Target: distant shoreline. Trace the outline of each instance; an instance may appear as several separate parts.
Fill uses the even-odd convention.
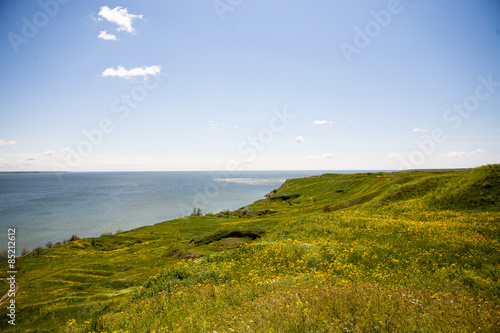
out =
[[[56,174],[67,173],[69,172],[63,171],[0,171],[0,174]]]

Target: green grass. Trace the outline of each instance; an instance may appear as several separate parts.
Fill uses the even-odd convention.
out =
[[[6,294],[10,289],[10,285],[7,280],[0,280],[0,295],[2,296]]]
[[[341,175],[335,174],[288,180],[270,199],[260,200],[237,211],[178,219],[117,234],[79,240],[18,259],[20,291],[16,298],[18,320],[15,331],[90,332],[214,332],[379,332],[402,331],[421,332],[500,331],[500,165],[491,165],[471,170],[419,171]],[[13,332],[4,320],[0,329]]]

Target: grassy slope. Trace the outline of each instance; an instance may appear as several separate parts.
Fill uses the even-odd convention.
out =
[[[178,219],[113,235],[80,240],[20,258],[18,278],[22,288],[17,297],[18,330],[76,331],[194,331],[298,331],[446,331],[499,330],[500,262],[500,165],[494,165],[467,171],[420,171],[343,175],[331,174],[287,181],[271,199],[257,201],[243,210],[216,215]],[[222,235],[247,237],[219,239]],[[2,320],[0,329],[9,329]],[[254,240],[250,236],[258,234],[263,236]],[[329,204],[330,212],[322,211]],[[195,255],[196,260],[184,260]]]

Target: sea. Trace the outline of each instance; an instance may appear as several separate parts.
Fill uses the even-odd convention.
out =
[[[287,179],[325,174],[329,171],[240,171],[226,172],[194,171],[190,172],[108,172],[0,174],[0,242],[2,251],[7,248],[8,228],[16,228],[16,248],[18,255],[24,247],[29,250],[45,246],[49,241],[55,243],[76,235],[81,238],[98,237],[105,233],[115,233],[190,215],[194,208],[200,208],[202,214],[215,213],[225,210],[236,210],[264,197],[264,195],[277,188]],[[335,171],[329,173],[351,173],[354,171]]]

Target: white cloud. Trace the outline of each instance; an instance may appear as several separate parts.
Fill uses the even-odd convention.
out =
[[[118,6],[111,10],[108,6],[104,6],[100,8],[98,15],[103,18],[110,22],[114,23],[118,25],[117,31],[126,31],[134,34],[135,30],[132,26],[132,21],[135,19],[142,19],[143,15],[139,15],[129,14],[127,8],[123,8]]]
[[[425,129],[414,128],[412,132],[417,133],[424,133],[424,135],[418,138],[421,139],[427,139],[432,138],[429,134],[429,130]]]
[[[333,158],[333,155],[330,153],[325,153],[321,155],[311,155],[306,157],[307,160],[312,160],[325,159],[329,159]]]
[[[210,120],[210,127],[211,129],[216,131],[225,126],[226,126],[226,123],[216,123],[216,122],[212,120],[211,122]]]
[[[480,148],[478,149],[477,149],[471,152],[471,154],[478,153],[482,153],[480,154],[486,153],[486,150]]]
[[[333,158],[333,155],[330,153],[324,153],[322,156],[323,158],[328,159]]]
[[[100,38],[104,40],[117,40],[116,36],[112,34],[108,34],[105,29],[103,32],[102,30],[98,36],[98,38]]]
[[[451,151],[445,154],[441,154],[440,156],[445,157],[454,157],[452,158],[462,157],[468,155],[468,153],[466,152]],[[486,150],[480,148],[470,152],[469,154],[482,154],[486,153]]]
[[[12,146],[16,144],[18,142],[16,141],[12,141],[14,140],[9,141],[1,139],[0,140],[0,146]]]
[[[459,152],[455,151],[451,151],[446,154],[443,156],[452,157],[462,157],[466,155],[466,152]]]
[[[55,171],[54,162],[64,165],[65,160],[53,151],[48,149],[47,151],[40,153],[12,153],[6,154],[2,156],[3,160],[0,164],[0,170],[11,171]]]
[[[108,68],[102,72],[102,77],[118,77],[128,79],[135,77],[141,76],[145,78],[151,75],[158,75],[161,71],[162,67],[157,65],[146,67],[139,67],[133,68],[129,70],[126,69],[122,66],[118,66],[117,69],[111,68],[113,67]]]
[[[60,152],[64,154],[69,152],[71,148],[68,146],[62,148],[61,147]]]
[[[400,154],[396,153],[392,153],[388,155],[388,158],[400,158],[401,156]]]
[[[297,136],[296,138],[296,142],[299,143],[299,144],[304,142],[304,138],[301,136]]]
[[[320,125],[331,124],[333,123],[333,121],[319,120],[315,120],[313,123],[316,125]]]

